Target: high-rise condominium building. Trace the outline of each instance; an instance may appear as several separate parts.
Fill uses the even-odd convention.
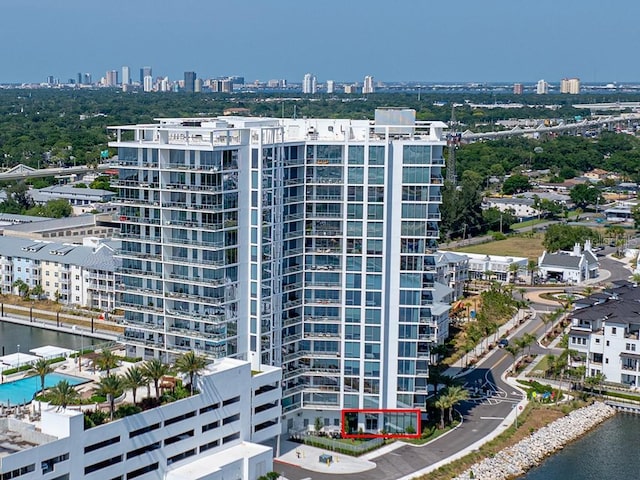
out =
[[[537,82],[536,89],[536,93],[539,94],[547,94],[548,92],[549,85],[548,84],[545,80],[542,79]]]
[[[115,87],[118,83],[118,71],[116,70],[111,70],[106,72],[106,78],[105,85],[109,87]]]
[[[122,69],[122,84],[125,85],[129,85],[131,82],[130,72],[130,68],[127,66],[123,66]]]
[[[143,88],[144,92],[151,92],[154,88],[152,76],[148,75],[144,77],[143,82]]]
[[[365,76],[362,91],[363,94],[369,94],[374,92],[373,77],[368,75],[369,76]]]
[[[580,94],[580,79],[576,78],[565,78],[561,80],[560,93],[567,94]]]
[[[192,71],[186,71],[188,72],[184,72],[184,91],[187,92],[193,93],[195,90],[196,73]]]
[[[144,81],[145,77],[150,76],[152,76],[152,67],[146,66],[147,67],[142,67],[140,70],[140,84],[144,86]]]
[[[523,84],[521,83],[514,83],[513,86],[513,94],[516,95],[522,95],[523,93]]]
[[[310,73],[304,74],[303,83],[303,94],[315,94],[317,91],[317,80],[315,76]]]
[[[331,94],[333,94],[335,90],[335,82],[332,80],[327,80],[326,85],[326,93]]]
[[[284,119],[238,117],[163,119],[157,124],[114,127],[119,163],[119,220],[121,224],[121,269],[116,282],[126,329],[123,339],[131,356],[151,357],[191,350],[213,357],[231,357],[283,367],[283,409],[289,430],[300,428],[323,412],[326,423],[338,424],[341,408],[408,408],[424,406],[431,349],[447,337],[450,288],[439,282],[441,276],[435,254],[440,214],[445,123],[415,121],[415,110],[376,110],[376,120]]]

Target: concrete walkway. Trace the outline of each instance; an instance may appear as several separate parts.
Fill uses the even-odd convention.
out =
[[[287,452],[277,458],[277,462],[288,464],[306,469],[311,471],[330,474],[349,474],[366,472],[375,468],[376,464],[363,456],[357,457],[332,452],[328,450],[282,440],[281,449]],[[331,455],[333,462],[319,462],[320,455]],[[387,452],[381,452],[375,451],[380,455]]]

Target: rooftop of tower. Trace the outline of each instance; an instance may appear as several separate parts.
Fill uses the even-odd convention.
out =
[[[237,145],[247,143],[250,137],[251,144],[260,142],[261,132],[269,138],[262,138],[263,143],[286,141],[346,141],[383,140],[388,137],[416,141],[445,142],[444,130],[448,127],[445,123],[438,121],[416,121],[414,109],[377,109],[374,120],[331,119],[325,118],[304,118],[300,119],[234,116],[176,118],[157,118],[158,123],[109,127],[117,133],[117,141],[128,141],[129,137],[123,138],[122,133],[134,130],[134,140],[141,142],[183,144]]]

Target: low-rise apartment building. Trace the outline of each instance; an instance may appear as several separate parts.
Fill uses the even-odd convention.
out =
[[[640,313],[638,306],[640,299],[640,288],[628,282],[619,282],[618,286],[599,294],[577,301],[577,308],[571,315],[571,326],[569,334],[569,348],[578,353],[572,359],[572,366],[585,365],[587,377],[603,373],[607,382],[618,383],[636,387],[640,386]]]
[[[108,242],[97,239],[85,239],[85,245],[75,245],[5,237],[0,237],[0,292],[17,294],[19,290],[17,280],[23,281],[32,291],[38,284],[42,289],[40,296],[65,304],[111,311],[115,308],[115,279],[116,261],[113,255],[117,242]]]

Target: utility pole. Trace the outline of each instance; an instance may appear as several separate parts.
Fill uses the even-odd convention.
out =
[[[502,235],[503,231],[503,216],[501,212],[500,217],[500,232]]]

